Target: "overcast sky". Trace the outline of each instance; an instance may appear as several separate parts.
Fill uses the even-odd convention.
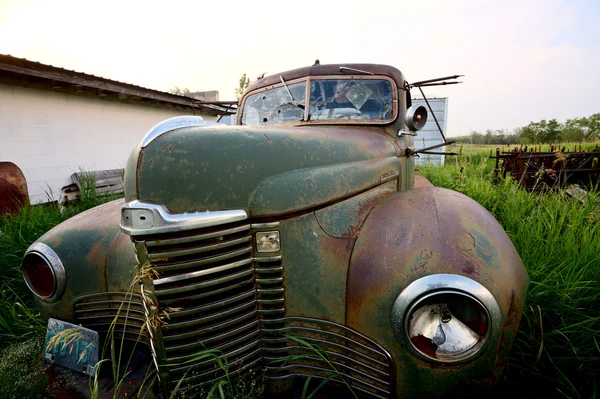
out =
[[[221,100],[233,99],[240,76],[246,72],[252,79],[264,72],[270,74],[312,64],[317,57],[322,64],[361,62],[390,64],[402,70],[409,82],[453,74],[464,74],[463,84],[428,89],[427,96],[449,97],[448,135],[453,136],[488,129],[513,129],[533,121],[556,118],[560,121],[600,112],[600,0],[480,1],[365,0],[241,1],[124,1],[0,0],[0,53],[165,91],[175,85],[193,90],[219,90]]]

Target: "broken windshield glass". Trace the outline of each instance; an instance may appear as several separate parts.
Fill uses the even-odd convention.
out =
[[[387,120],[392,117],[393,107],[392,85],[389,81],[372,79],[364,80],[330,79],[325,80],[312,80],[310,88],[310,101],[309,120],[357,119],[364,120]]]
[[[359,121],[371,121],[375,123],[384,123],[391,120],[394,115],[393,84],[387,79],[360,79],[352,78],[330,79],[311,79],[310,88],[310,98],[308,120],[304,120],[306,101],[306,81],[289,84],[280,77],[283,83],[279,86],[251,94],[245,99],[241,123],[245,125],[277,125],[286,123],[335,120],[340,123],[353,123]]]
[[[306,94],[306,81],[293,84],[289,84],[269,90],[264,91],[248,96],[245,101],[242,122],[243,125],[259,125],[280,124],[284,122],[296,122],[304,120],[304,114]]]

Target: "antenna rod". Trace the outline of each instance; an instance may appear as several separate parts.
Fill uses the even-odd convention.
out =
[[[430,104],[427,99],[421,87],[417,87],[421,93],[421,94],[429,109],[440,132],[442,137],[444,141],[445,144],[447,141],[444,135],[444,133],[435,115]]]
[[[413,86],[418,86],[425,83],[431,83],[440,81],[448,79],[455,79],[463,76],[465,75],[453,75],[451,76],[450,76],[439,78],[432,79],[415,82],[410,85]]]
[[[418,87],[434,86],[445,85],[449,85],[463,83],[459,81],[460,82],[447,82],[431,83],[419,84]]]

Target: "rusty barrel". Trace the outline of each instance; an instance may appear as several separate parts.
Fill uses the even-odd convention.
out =
[[[15,213],[20,207],[29,203],[29,198],[26,180],[20,168],[11,162],[0,162],[0,214],[7,213]]]

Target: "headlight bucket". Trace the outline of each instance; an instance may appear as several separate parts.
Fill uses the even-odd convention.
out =
[[[63,296],[66,286],[66,273],[63,264],[58,256],[47,244],[37,242],[31,245],[27,250],[23,259],[22,270],[25,282],[29,289],[40,299],[46,302],[55,302]]]
[[[466,277],[452,274],[435,274],[418,279],[405,288],[395,301],[392,311],[392,325],[396,338],[402,342],[415,354],[422,358],[435,363],[454,364],[472,360],[481,353],[483,348],[492,342],[497,342],[502,327],[502,316],[497,302],[491,293],[479,283]]]

